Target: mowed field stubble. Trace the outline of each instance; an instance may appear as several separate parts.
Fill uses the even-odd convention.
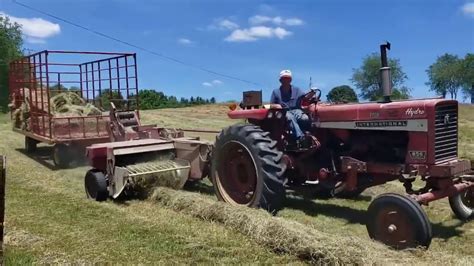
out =
[[[188,263],[280,263],[302,264],[307,262],[291,254],[279,252],[222,223],[204,219],[160,205],[153,201],[130,200],[121,203],[110,201],[100,203],[87,200],[84,193],[83,178],[89,167],[83,164],[64,170],[55,170],[49,157],[50,147],[41,144],[36,154],[29,156],[24,153],[24,136],[12,132],[9,115],[0,115],[0,153],[7,156],[7,169],[5,259],[7,264],[50,263],[143,263],[147,264],[165,262]],[[334,235],[334,239],[351,237],[355,241],[369,241],[365,226],[365,212],[372,198],[383,192],[404,192],[401,184],[394,182],[366,190],[359,198],[353,200],[335,199],[305,199],[289,194],[284,209],[277,214],[278,218],[301,224],[310,230],[315,230]],[[432,223],[434,237],[429,251],[399,252],[400,257],[409,256],[416,258],[409,263],[460,264],[473,264],[474,222],[463,223],[454,217],[446,199],[432,203],[425,209]],[[223,105],[214,105],[185,108],[141,111],[142,122],[158,124],[165,127],[220,129],[235,122],[226,117],[227,107]],[[460,138],[459,152],[461,156],[474,160],[474,105],[461,105],[459,126]],[[215,200],[210,182],[206,180],[188,189],[197,196],[207,200]],[[215,134],[196,134],[191,135],[214,141]],[[382,257],[395,251],[377,248],[378,256]]]

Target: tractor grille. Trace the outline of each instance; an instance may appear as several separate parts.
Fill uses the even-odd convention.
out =
[[[437,163],[449,160],[457,157],[458,137],[458,107],[456,103],[452,104],[445,104],[437,105],[435,111],[435,162]]]

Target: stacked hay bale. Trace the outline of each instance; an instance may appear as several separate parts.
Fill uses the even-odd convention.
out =
[[[30,131],[30,107],[28,103],[29,102],[23,102],[18,108],[14,109],[11,110],[13,110],[12,114],[13,120],[13,126],[16,128],[23,130]],[[11,109],[13,105],[11,103],[10,107]]]
[[[102,115],[102,111],[90,103],[88,103],[75,92],[62,92],[52,97],[50,101],[51,103],[51,112],[54,118],[59,118],[54,120],[53,128],[55,137],[64,137],[68,138],[77,136],[82,138],[85,131],[86,134],[95,134],[99,131],[98,128],[105,128],[106,121],[102,119],[97,120],[93,119],[81,119],[81,117],[98,116]],[[71,117],[71,119],[59,119],[64,117]],[[97,124],[101,122],[101,126]]]
[[[93,105],[87,102],[74,92],[62,92],[51,98],[51,104],[52,102],[51,111],[54,116],[64,117],[62,116],[86,116],[101,115],[102,111]]]
[[[18,100],[15,96],[15,94],[12,95],[13,101],[9,106],[12,112],[13,126],[21,130],[32,131],[30,113],[32,108],[41,113],[42,109],[44,113],[47,113],[49,107],[52,116],[57,118],[66,117],[82,117],[102,115],[102,111],[90,103],[88,103],[75,92],[62,92],[52,97],[49,102],[52,106],[48,106],[47,96],[43,94],[43,103],[41,103],[41,96],[34,90],[30,91],[27,87],[18,91],[18,95],[22,102],[20,106],[18,106]],[[54,129],[59,132],[63,131],[69,133],[69,131],[63,129],[67,127],[82,127],[83,121],[79,119],[65,120],[54,120]],[[87,122],[85,131],[91,130],[94,131],[97,126],[97,121],[93,120]],[[32,99],[29,98],[31,94]],[[40,101],[39,104],[36,100]]]

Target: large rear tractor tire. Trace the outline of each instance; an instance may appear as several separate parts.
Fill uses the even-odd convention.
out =
[[[25,136],[25,149],[26,153],[30,154],[33,153],[37,150],[37,145],[38,141],[32,138]]]
[[[59,143],[54,145],[53,150],[53,156],[52,154],[54,164],[57,168],[61,169],[65,169],[69,167],[71,165],[72,161],[72,155],[70,147],[65,144]]]
[[[462,220],[463,221],[468,221],[473,219],[474,217],[474,189],[470,188],[463,192],[451,197],[449,197],[449,201],[451,208],[458,219]]]
[[[212,160],[211,179],[218,199],[234,205],[246,206],[265,209],[271,213],[275,213],[282,208],[285,196],[284,179],[284,174],[286,167],[282,159],[283,155],[276,147],[277,143],[269,137],[269,133],[264,131],[258,126],[246,124],[237,124],[229,127],[223,130],[217,138],[213,152]]]
[[[414,200],[407,196],[391,193],[379,195],[369,206],[367,218],[367,228],[369,236],[373,239],[381,242],[396,249],[400,249],[420,247],[428,248],[431,242],[432,236],[432,230],[431,225],[426,214],[419,204]]]
[[[107,180],[104,174],[100,171],[94,169],[87,171],[84,182],[86,194],[88,199],[89,198],[98,201],[103,201],[107,200],[108,196],[107,184]]]

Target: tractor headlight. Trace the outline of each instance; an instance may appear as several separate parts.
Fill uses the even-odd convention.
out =
[[[273,112],[269,111],[271,112],[268,112],[267,117],[269,119],[273,118]]]
[[[283,112],[278,112],[280,111],[276,112],[276,117],[277,119],[281,119],[283,114],[281,113]]]

